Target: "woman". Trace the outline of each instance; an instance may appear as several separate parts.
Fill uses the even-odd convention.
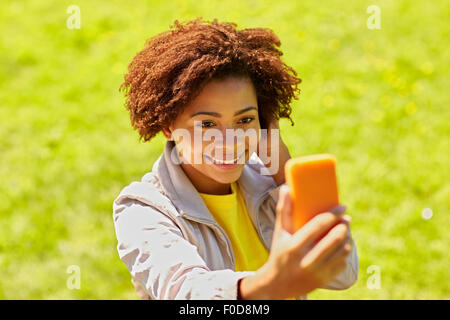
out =
[[[350,287],[357,279],[358,263],[356,251],[349,227],[349,217],[343,215],[345,206],[338,206],[318,215],[294,234],[291,228],[291,202],[284,176],[284,165],[291,155],[278,133],[278,118],[290,118],[290,101],[297,96],[297,86],[301,81],[294,70],[281,61],[280,40],[271,30],[258,28],[237,30],[235,23],[206,22],[199,18],[184,24],[175,21],[175,28],[151,38],[144,49],[133,58],[121,89],[125,89],[132,124],[144,141],[148,141],[161,131],[167,140],[163,153],[142,180],[133,182],[122,190],[113,205],[119,256],[127,266],[142,299],[269,299],[306,298],[306,294],[317,288],[342,289]],[[230,140],[229,132],[236,133]]]

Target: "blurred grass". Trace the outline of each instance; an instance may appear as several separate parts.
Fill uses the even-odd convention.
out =
[[[448,281],[450,222],[448,217],[450,193],[449,174],[449,22],[450,4],[446,1],[411,2],[405,1],[363,1],[343,2],[253,1],[149,1],[135,2],[131,7],[120,1],[76,1],[81,10],[81,30],[69,30],[66,25],[68,1],[8,1],[2,1],[0,13],[1,38],[0,45],[0,178],[0,299],[137,299],[128,271],[118,257],[112,218],[112,202],[123,187],[149,171],[162,150],[164,141],[161,135],[150,143],[140,143],[130,124],[123,97],[118,91],[128,64],[149,37],[168,29],[175,19],[184,20],[200,17],[236,22],[239,27],[269,27],[281,38],[284,61],[295,68],[303,80],[300,99],[293,102],[295,127],[283,120],[281,124],[282,135],[294,156],[329,151],[337,156],[341,198],[353,219],[352,228],[360,259],[359,282],[346,291],[318,290],[309,295],[309,299],[450,299],[450,285]],[[381,30],[368,30],[366,8],[373,3],[381,8]],[[66,285],[69,265],[78,265],[81,271],[81,289],[69,290]],[[366,284],[371,274],[366,270],[374,264],[381,270],[381,289],[371,291]],[[426,221],[420,214],[425,207],[433,209],[433,217]]]

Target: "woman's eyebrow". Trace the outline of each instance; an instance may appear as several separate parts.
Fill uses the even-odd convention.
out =
[[[257,108],[253,106],[248,106],[250,107],[247,107],[243,109],[242,109],[239,111],[235,112],[234,116],[241,114],[253,109],[257,110]]]
[[[191,118],[197,115],[204,114],[204,115],[208,115],[220,118],[221,116],[221,114],[216,112],[200,111],[195,113],[190,116]],[[257,110],[257,108],[253,106],[249,106],[234,113],[234,116],[236,116],[246,112],[253,109]]]
[[[221,114],[214,112],[200,111],[195,113],[190,116],[191,118],[197,115],[201,115],[201,114],[214,116],[215,117],[219,117],[220,119],[221,115]]]

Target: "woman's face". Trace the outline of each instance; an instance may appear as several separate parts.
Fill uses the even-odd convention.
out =
[[[240,176],[245,163],[256,149],[259,138],[259,131],[260,127],[256,91],[249,77],[233,77],[215,79],[209,82],[195,99],[190,102],[169,128],[162,130],[167,139],[174,138],[182,166],[201,193],[209,188],[206,193],[213,193],[210,189],[220,190],[220,185],[226,185],[237,180]],[[241,138],[233,138],[233,134]]]

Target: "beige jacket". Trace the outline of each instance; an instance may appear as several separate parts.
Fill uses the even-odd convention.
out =
[[[150,299],[237,299],[237,283],[240,278],[253,274],[254,271],[236,272],[233,252],[230,240],[225,232],[215,221],[195,188],[180,166],[172,161],[175,151],[173,141],[167,141],[164,151],[154,164],[151,172],[144,175],[141,181],[134,181],[123,189],[113,203],[113,218],[118,242],[117,247],[120,258],[126,265],[132,276],[144,289]],[[264,165],[255,153],[244,166],[241,176],[237,182],[243,192],[249,215],[264,245],[270,250],[275,220],[275,207],[277,202],[279,189],[272,177],[260,174],[260,170]],[[357,281],[358,261],[355,245],[353,250],[349,256],[347,269],[324,288],[333,289],[346,289]],[[297,299],[306,299],[305,295]]]

